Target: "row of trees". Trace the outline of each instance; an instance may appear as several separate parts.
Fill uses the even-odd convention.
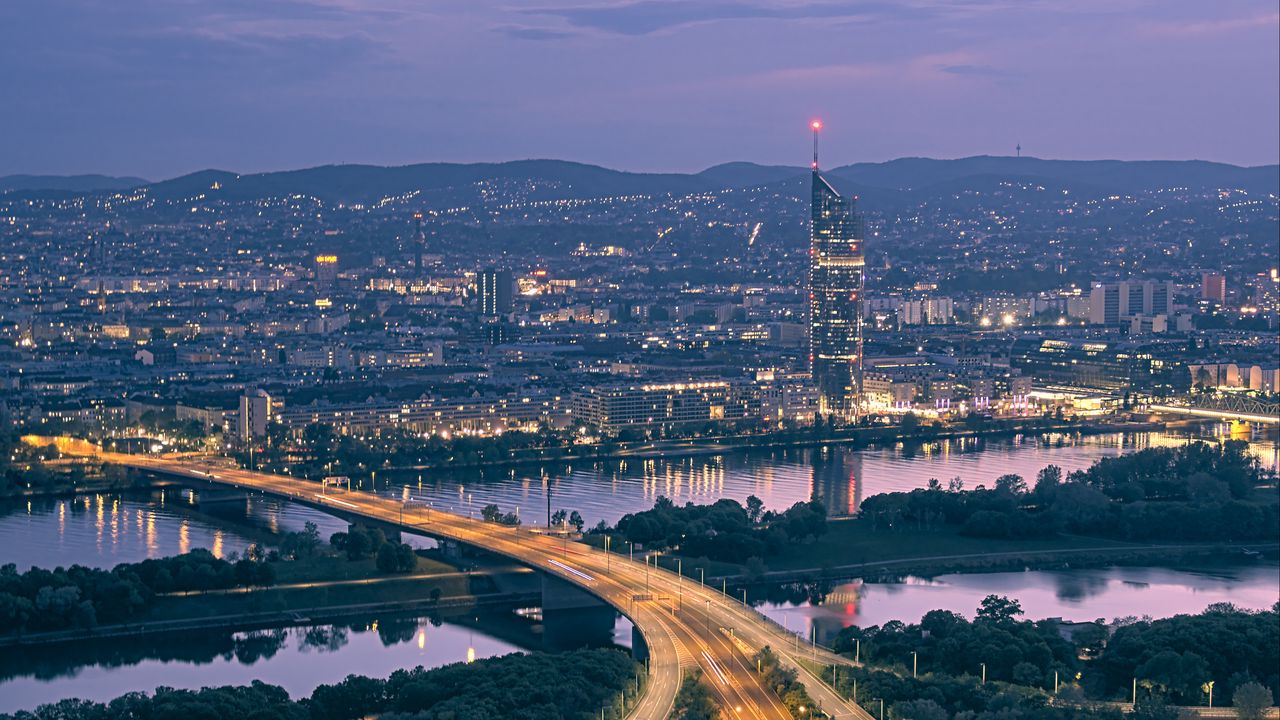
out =
[[[92,627],[100,623],[117,623],[132,619],[149,607],[157,593],[273,585],[276,572],[271,565],[246,558],[233,563],[214,557],[208,550],[198,549],[186,554],[162,559],[151,559],[135,564],[121,564],[109,571],[77,565],[52,570],[34,568],[19,574],[14,563],[0,567],[0,633],[59,630],[76,627]]]
[[[926,489],[872,496],[862,503],[860,514],[878,527],[926,529],[946,524],[960,526],[966,535],[994,538],[1035,538],[1063,532],[1138,540],[1190,540],[1225,541],[1270,540],[1280,534],[1280,520],[1274,494],[1262,495],[1256,489],[1275,484],[1275,473],[1264,469],[1246,452],[1246,443],[1230,441],[1220,446],[1199,442],[1176,448],[1153,448],[1113,458],[1101,459],[1088,469],[1065,475],[1053,464],[1041,470],[1031,488],[1022,477],[1012,474],[995,479],[994,487],[966,490],[958,477],[945,488],[934,479]]]
[[[407,720],[411,718],[451,718],[462,720],[502,717],[535,720],[586,719],[598,717],[604,708],[614,717],[620,717],[620,696],[636,676],[638,668],[630,658],[620,651],[596,649],[555,655],[543,653],[506,655],[469,664],[455,664],[431,670],[398,671],[385,681],[353,675],[335,685],[318,687],[306,704],[313,720],[346,720],[378,714],[385,720]]]
[[[388,540],[383,531],[377,528],[367,528],[361,525],[355,525],[347,532],[333,533],[330,537],[330,545],[336,551],[345,554],[349,560],[361,560],[372,555],[375,559],[375,566],[381,572],[387,573],[408,572],[415,570],[417,566],[417,557],[412,547],[405,543]]]
[[[674,549],[689,557],[700,557],[729,562],[744,562],[750,558],[759,558],[776,553],[791,542],[801,542],[824,534],[827,530],[826,509],[820,501],[800,502],[781,512],[766,511],[761,500],[754,496],[748,497],[746,508],[735,500],[723,499],[709,505],[696,505],[690,502],[680,507],[664,496],[659,496],[652,509],[622,516],[614,529],[599,525],[592,533],[618,533],[628,541],[659,550]]]
[[[895,716],[945,719],[1004,708],[1036,717],[1084,717],[1052,714],[1042,707],[1046,693],[1056,688],[1064,700],[1128,700],[1136,679],[1142,700],[1156,707],[1165,704],[1204,705],[1211,681],[1220,704],[1239,695],[1244,706],[1265,693],[1269,705],[1272,689],[1280,685],[1280,604],[1267,611],[1249,612],[1227,605],[1214,605],[1197,615],[1182,615],[1159,620],[1123,621],[1110,639],[1101,625],[1065,640],[1056,621],[1025,622],[1018,601],[992,595],[984,599],[973,620],[941,609],[928,612],[917,625],[894,621],[878,627],[844,629],[835,641],[835,650],[848,654],[859,653],[869,669],[848,671],[848,693],[852,695],[854,677],[859,679],[859,700],[882,699],[888,704],[907,703],[909,707],[895,709]],[[911,677],[916,660],[922,676]],[[927,700],[929,707],[915,706]]]
[[[778,657],[769,646],[765,646],[752,656],[762,677],[762,683],[776,694],[794,718],[808,718],[814,715],[815,703],[804,687],[799,681],[795,670],[782,665]]]
[[[610,720],[622,717],[621,697],[637,678],[638,666],[621,651],[596,649],[557,654],[539,653],[509,655],[431,669],[398,670],[385,680],[353,675],[336,684],[319,686],[308,699],[291,700],[284,689],[255,681],[251,686],[178,690],[160,686],[153,695],[133,692],[103,704],[73,699],[42,706],[33,711],[0,716],[0,720],[113,720],[117,718],[198,718],[205,720],[346,720],[376,716],[389,720],[488,720],[496,717],[517,720],[593,720],[604,712]]]

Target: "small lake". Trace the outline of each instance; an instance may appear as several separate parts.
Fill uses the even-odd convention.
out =
[[[834,586],[818,602],[797,597],[783,600],[784,590],[770,591],[770,599],[757,605],[757,609],[789,629],[809,637],[816,625],[819,642],[829,642],[843,627],[881,625],[891,620],[916,623],[928,610],[946,609],[971,618],[983,598],[993,593],[1019,600],[1028,619],[1060,618],[1072,621],[1110,620],[1128,616],[1162,617],[1199,613],[1212,603],[1226,602],[1251,610],[1267,609],[1280,600],[1280,567],[1271,561],[1211,568],[1180,568],[1124,567],[941,575],[933,578],[911,577],[885,582],[852,581]]]

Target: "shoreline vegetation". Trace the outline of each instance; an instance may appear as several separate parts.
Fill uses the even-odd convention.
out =
[[[1079,720],[1130,717],[1146,720],[1175,720],[1210,703],[1210,693],[1216,688],[1219,708],[1234,707],[1237,718],[1259,718],[1271,714],[1280,663],[1280,602],[1265,610],[1248,611],[1223,603],[1208,606],[1202,613],[1161,618],[1117,618],[1108,626],[1100,622],[1065,624],[1055,620],[1025,621],[1018,600],[989,594],[971,618],[944,610],[929,611],[916,623],[892,621],[881,626],[844,628],[833,643],[834,651],[861,662],[861,666],[821,669],[823,680],[843,695],[866,705],[883,703],[893,716],[930,720],[1036,719]]]
[[[694,575],[731,576],[745,583],[839,577],[843,573],[871,573],[1027,567],[1032,563],[1094,562],[1105,556],[1115,560],[1228,553],[1257,558],[1257,549],[1273,551],[1280,536],[1280,509],[1276,474],[1248,455],[1243,441],[1229,441],[1220,445],[1198,442],[1174,448],[1151,448],[1095,462],[1089,469],[1065,474],[1053,464],[1042,469],[1032,485],[1016,474],[997,478],[992,489],[979,485],[967,490],[961,477],[910,491],[878,494],[864,500],[855,519],[827,520],[817,500],[798,504],[782,513],[765,510],[759,498],[748,497],[745,505],[726,498],[706,506],[678,505],[661,496],[652,509],[623,516],[613,528],[602,522],[590,531],[586,540],[602,547],[607,536],[614,552],[628,552],[632,546],[662,553],[664,566]]]
[[[421,667],[396,671],[384,679],[353,674],[335,684],[318,686],[307,698],[291,699],[285,689],[256,681],[250,685],[183,690],[160,686],[153,693],[131,692],[105,703],[68,699],[12,714],[0,714],[0,720],[109,720],[122,717],[189,718],[242,718],[246,720],[345,720],[358,717],[379,717],[385,720],[427,720],[431,718],[511,718],[515,720],[593,720],[621,720],[644,691],[646,678],[643,666],[616,649],[583,649],[559,653],[537,652],[517,653],[428,669]]]

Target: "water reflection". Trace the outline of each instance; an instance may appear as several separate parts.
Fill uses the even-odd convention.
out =
[[[88,640],[0,653],[0,713],[33,708],[38,704],[73,697],[104,701],[132,691],[151,691],[159,684],[181,688],[247,683],[255,679],[285,687],[293,698],[308,695],[319,684],[337,682],[352,673],[384,678],[396,670],[421,665],[428,668],[502,654],[537,645],[537,637],[527,622],[522,627],[505,614],[473,616],[463,625],[435,618],[399,617],[364,618],[350,622],[241,632],[198,631],[169,636]]]
[[[710,503],[724,496],[742,501],[750,494],[761,498],[769,508],[784,508],[817,494],[826,500],[834,515],[852,515],[866,496],[925,487],[932,478],[944,484],[958,476],[968,488],[991,483],[1000,475],[1013,472],[1030,479],[1046,465],[1057,464],[1065,473],[1086,468],[1099,459],[1154,446],[1182,445],[1194,438],[1225,440],[1230,436],[1203,425],[1186,431],[1117,433],[1087,436],[1060,433],[1006,438],[964,438],[923,443],[900,443],[893,447],[853,449],[846,446],[750,451],[668,459],[618,460],[562,465],[379,473],[379,491],[399,497],[410,486],[414,495],[445,509],[465,513],[493,502],[505,509],[521,507],[527,522],[544,523],[546,507],[579,510],[589,526],[601,520],[613,523],[623,514],[649,508],[659,494],[678,502]],[[1256,437],[1250,449],[1264,464],[1275,467],[1275,442]]]
[[[859,580],[832,585],[809,583],[756,590],[756,606],[769,617],[807,638],[816,627],[819,641],[832,639],[843,627],[881,625],[892,620],[916,623],[928,610],[945,609],[972,617],[982,598],[991,593],[1019,599],[1029,619],[1056,617],[1078,621],[1134,615],[1169,616],[1181,613],[1198,613],[1211,603],[1228,602],[1247,609],[1267,609],[1280,599],[1280,568],[1272,562],[1247,565],[1173,569],[1136,567],[943,575],[933,579],[910,577],[884,582]]]

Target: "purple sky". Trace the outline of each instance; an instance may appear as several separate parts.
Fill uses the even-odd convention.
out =
[[[916,155],[938,157],[1012,153],[1018,141],[1026,154],[1049,158],[1204,159],[1252,165],[1280,160],[1280,6],[1273,0],[506,0],[3,0],[0,7],[0,174],[102,172],[160,178],[208,167],[252,172],[336,162],[391,164],[554,157],[627,169],[689,171],[732,159],[803,165],[808,159],[807,121],[818,115],[825,121],[824,165]]]

